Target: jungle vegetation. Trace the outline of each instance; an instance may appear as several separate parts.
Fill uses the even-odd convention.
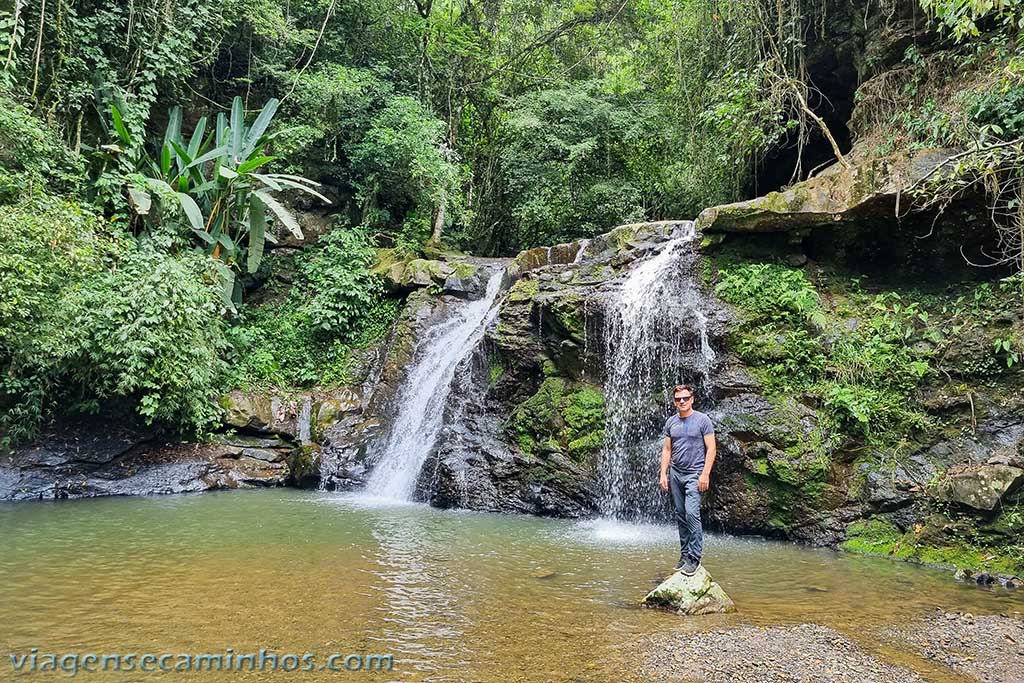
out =
[[[857,11],[884,29],[908,16],[931,37],[927,45],[909,44],[896,64],[865,65],[852,127],[845,138],[829,128],[827,101],[808,72],[809,42],[829,39],[829,0],[581,0],[565,3],[524,0],[185,0],[148,3],[95,0],[6,0],[0,4],[0,424],[6,442],[30,437],[54,411],[89,411],[114,400],[148,422],[200,432],[217,418],[213,395],[236,386],[296,386],[343,381],[348,352],[380,335],[398,308],[369,270],[374,247],[463,249],[486,255],[510,255],[523,248],[597,234],[621,222],[693,216],[703,208],[776,188],[757,185],[761,170],[788,149],[782,175],[793,182],[816,170],[803,148],[819,143],[828,162],[845,163],[855,141],[873,142],[876,153],[936,144],[964,147],[956,173],[937,175],[919,201],[940,204],[973,187],[985,187],[1006,232],[1005,258],[1020,264],[1024,58],[1017,41],[1024,15],[1016,0],[884,0]],[[291,288],[274,292],[272,251],[283,246],[295,251]],[[312,245],[302,233],[300,216],[316,214],[334,228]],[[967,74],[951,97],[950,79]]]

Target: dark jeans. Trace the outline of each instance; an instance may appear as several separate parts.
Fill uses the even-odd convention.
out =
[[[700,512],[700,505],[701,495],[698,489],[699,472],[687,473],[681,473],[671,470],[669,478],[671,491],[680,540],[681,552],[697,562],[701,560],[703,549],[703,533]]]

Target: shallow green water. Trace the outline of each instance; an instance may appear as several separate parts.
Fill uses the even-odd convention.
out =
[[[817,623],[833,627],[877,654],[925,673],[930,680],[948,680],[911,655],[902,653],[875,634],[940,607],[980,614],[1024,610],[1024,595],[959,585],[947,573],[899,563],[751,539],[712,536],[707,543],[705,565],[738,603],[740,614],[683,620],[674,615],[635,608],[635,603],[669,571],[675,559],[674,529],[667,527],[619,527],[607,524],[436,510],[422,506],[380,506],[344,496],[284,489],[182,496],[0,505],[0,681],[12,677],[9,652],[180,653],[254,652],[262,648],[280,653],[318,653],[320,663],[331,653],[391,653],[396,661],[391,673],[208,672],[187,674],[79,673],[79,680],[265,680],[612,681],[627,679],[638,663],[634,643],[643,635],[673,628],[716,628],[738,624]],[[57,680],[59,672],[21,678]]]

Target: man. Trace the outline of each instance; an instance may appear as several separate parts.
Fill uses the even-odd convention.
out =
[[[716,453],[716,446],[713,424],[706,414],[693,409],[694,391],[690,385],[679,385],[673,391],[677,414],[669,417],[664,425],[663,434],[665,438],[662,450],[660,468],[660,486],[663,491],[671,491],[680,540],[681,552],[676,568],[688,577],[697,572],[703,552],[703,533],[700,515],[701,494],[708,490]]]

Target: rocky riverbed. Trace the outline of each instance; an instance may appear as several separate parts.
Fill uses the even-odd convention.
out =
[[[752,626],[698,633],[681,632],[662,634],[648,638],[643,645],[644,669],[650,680],[667,682],[746,683],[918,683],[923,680],[920,675],[905,668],[880,661],[834,630],[814,624],[802,624],[795,626],[756,627]]]
[[[1000,615],[975,616],[968,613],[951,613],[939,611],[933,617],[900,629],[888,632],[895,638],[905,643],[921,656],[983,683],[1019,683],[1024,680],[1024,620],[1020,616]]]
[[[877,650],[871,652],[833,629],[814,624],[760,627],[754,626],[698,631],[693,624],[643,639],[640,645],[642,680],[688,683],[912,683],[935,680],[971,683],[1020,683],[1024,678],[1024,622],[1020,614],[976,616],[936,611],[934,615],[904,627],[865,637],[878,644]],[[890,661],[885,653],[895,649],[918,659]]]

